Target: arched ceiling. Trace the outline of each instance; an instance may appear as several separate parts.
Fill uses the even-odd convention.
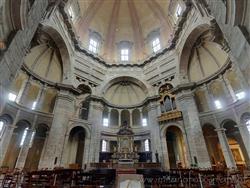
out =
[[[116,63],[120,61],[119,51],[117,44],[121,41],[128,41],[132,43],[131,54],[129,63],[138,63],[153,54],[152,53],[151,41],[148,40],[149,34],[156,30],[160,31],[160,39],[162,48],[167,47],[172,29],[169,13],[170,0],[77,0],[75,5],[73,6],[75,10],[78,10],[74,23],[77,35],[79,36],[82,46],[88,49],[90,32],[96,31],[102,38],[98,55],[109,63]]]
[[[193,47],[191,52],[191,56],[189,58],[188,72],[188,76],[190,81],[195,82],[200,81],[212,75],[218,71],[228,62],[229,58],[226,52],[222,49],[221,45],[213,41],[212,40],[211,34],[209,32],[205,32],[196,42]]]
[[[140,104],[146,98],[146,94],[140,86],[133,82],[124,80],[126,81],[121,81],[114,84],[109,87],[106,91],[104,95],[104,98],[112,104],[114,105],[121,106],[130,106]]]

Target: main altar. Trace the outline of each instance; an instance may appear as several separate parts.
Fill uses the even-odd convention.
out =
[[[131,128],[127,123],[126,121],[125,121],[117,133],[117,148],[115,148],[114,153],[112,156],[112,159],[113,163],[124,164],[130,164],[137,163],[139,158],[138,152],[136,147],[134,145],[134,134]]]

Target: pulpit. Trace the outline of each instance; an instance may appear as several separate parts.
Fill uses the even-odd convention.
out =
[[[126,121],[125,121],[118,132],[117,133],[117,150],[115,147],[114,153],[112,156],[113,162],[117,162],[120,164],[133,164],[134,162],[138,162],[139,157],[137,152],[137,148],[135,147],[134,146],[134,134],[132,130],[128,125]]]

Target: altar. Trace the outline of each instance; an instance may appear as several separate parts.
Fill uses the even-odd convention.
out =
[[[126,121],[125,121],[118,132],[117,133],[117,150],[116,147],[114,153],[112,156],[112,161],[113,163],[117,163],[120,165],[133,165],[133,164],[138,162],[139,157],[137,149],[134,145],[134,134],[132,130],[128,125]]]

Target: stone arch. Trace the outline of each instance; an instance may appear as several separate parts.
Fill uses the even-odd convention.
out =
[[[123,125],[125,121],[126,121],[129,126],[131,126],[130,123],[130,112],[127,110],[122,110],[121,113],[121,125]]]
[[[140,126],[142,124],[141,120],[140,113],[139,109],[134,109],[132,112],[132,120],[133,126]]]
[[[226,3],[226,23],[228,23],[232,25],[233,26],[243,26],[246,15],[247,7],[247,0],[227,0]]]
[[[224,155],[223,155],[219,140],[217,133],[215,130],[216,128],[213,124],[209,123],[206,123],[202,125],[203,137],[204,135],[204,137],[207,149],[210,159],[212,165],[218,168],[222,167],[223,168],[227,166],[225,166],[225,162]]]
[[[31,145],[29,150],[27,156],[24,167],[24,169],[31,171],[38,170],[39,162],[41,158],[42,153],[44,148],[45,141],[47,137],[47,134],[49,130],[49,126],[46,124],[42,123],[35,125],[35,130],[33,130],[31,137],[31,142],[30,140]]]
[[[170,126],[175,126],[181,130],[183,135],[185,135],[185,131],[182,125],[176,122],[171,122],[166,124],[165,124],[160,128],[160,132],[161,138],[165,137],[167,130]]]
[[[181,80],[186,80],[188,76],[188,70],[189,58],[191,54],[191,50],[193,46],[199,37],[206,31],[210,29],[210,25],[206,24],[202,24],[192,29],[185,41],[184,45],[181,52],[180,58],[179,69],[179,73]]]
[[[70,50],[67,45],[66,42],[60,32],[55,28],[44,23],[44,24],[41,25],[39,29],[43,32],[47,33],[53,40],[55,43],[60,52],[61,57],[63,65],[62,64],[63,74],[63,78],[62,82],[67,83],[71,83],[72,68],[71,63],[70,54]],[[39,33],[39,30],[38,31]]]
[[[81,126],[74,126],[70,131],[68,137],[68,142],[66,143],[67,147],[66,149],[67,151],[67,160],[69,165],[74,164],[75,167],[81,168],[83,165],[84,157],[84,153],[86,153],[86,129]],[[75,166],[76,165],[78,166]]]
[[[8,44],[8,40],[12,34],[18,30],[22,30],[27,26],[27,22],[29,7],[29,0],[6,0],[2,2],[1,6],[2,11],[0,16],[1,18],[1,22],[4,24],[0,24],[0,30],[2,30],[3,31],[0,36],[0,42],[4,42],[6,46],[7,42]]]
[[[21,151],[21,140],[23,139],[24,133],[26,130],[26,128],[30,130],[31,126],[30,122],[24,119],[21,119],[16,123],[16,127],[13,132],[11,136],[7,151],[4,157],[3,163],[2,164],[3,166],[7,166],[11,169],[15,168],[16,167],[20,151]],[[24,139],[25,141],[27,138],[27,136],[25,136]]]
[[[187,165],[186,154],[186,145],[184,135],[182,131],[178,126],[169,124],[165,130],[164,140],[166,141],[167,150],[168,154],[169,167],[171,168],[175,168],[184,167]]]
[[[119,113],[117,109],[111,109],[110,114],[110,118],[109,122],[111,126],[119,126]]]
[[[150,88],[150,85],[149,85],[143,81],[138,78],[129,76],[121,76],[117,77],[113,77],[109,79],[104,83],[102,88],[100,88],[100,91],[102,91],[102,93],[105,93],[107,89],[113,85],[114,84],[121,81],[125,80],[130,81],[136,84],[141,87],[144,91],[148,92]]]
[[[80,127],[84,129],[86,134],[85,133],[86,138],[90,138],[91,136],[91,130],[88,124],[83,123],[79,123],[75,122],[73,123],[71,123],[68,128],[66,134],[67,135],[69,135],[73,128],[78,127]]]
[[[13,119],[11,115],[7,114],[4,114],[0,116],[0,120],[2,120],[5,124],[10,125],[13,123]]]
[[[247,147],[249,146],[245,145],[241,134],[236,122],[235,121],[230,119],[227,119],[222,122],[221,127],[225,129],[225,134],[227,138],[227,141],[231,150],[236,163],[236,165],[245,165],[250,162],[249,157],[246,146]]]
[[[245,112],[241,114],[240,119],[241,124],[247,125],[246,124],[249,119],[250,121],[250,112]]]

